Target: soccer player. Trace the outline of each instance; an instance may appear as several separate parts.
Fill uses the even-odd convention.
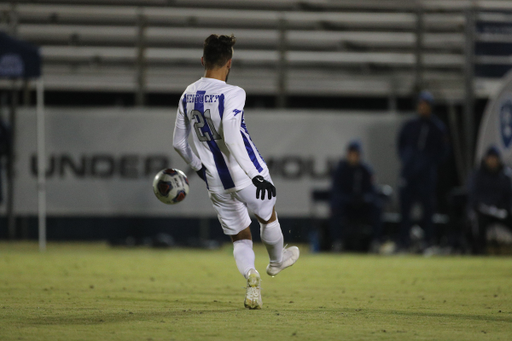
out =
[[[236,41],[234,36],[218,35],[212,34],[205,40],[201,62],[205,69],[204,77],[188,86],[182,96],[178,106],[173,142],[174,148],[189,165],[206,183],[209,196],[225,234],[231,237],[234,249],[233,253],[238,270],[247,279],[247,288],[244,306],[250,309],[258,309],[262,307],[260,276],[255,267],[255,261],[248,209],[253,212],[260,224],[261,239],[267,250],[270,261],[266,270],[268,275],[274,276],[284,269],[294,264],[299,257],[299,249],[295,247],[284,248],[282,231],[275,211],[276,191],[265,162],[250,137],[244,119],[244,109],[246,94],[243,89],[226,83],[232,65],[233,47]],[[198,156],[193,152],[187,140],[191,130]]]

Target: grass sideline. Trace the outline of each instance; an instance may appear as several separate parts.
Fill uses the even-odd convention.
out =
[[[264,309],[252,312],[243,308],[245,282],[235,267],[230,244],[215,251],[182,249],[167,250],[110,248],[102,244],[49,244],[47,253],[38,253],[36,243],[0,243],[0,340],[142,340],[146,341],[169,340],[462,340],[512,340],[512,269],[510,257],[435,257],[401,256],[385,257],[362,255],[310,254],[304,248],[297,264],[274,278],[265,275],[267,257],[264,248],[256,244],[257,266],[263,277],[262,286]]]

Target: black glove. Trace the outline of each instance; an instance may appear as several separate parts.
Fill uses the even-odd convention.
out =
[[[200,170],[196,171],[197,175],[204,181],[206,182],[206,175],[205,173],[206,169],[204,165],[202,165],[202,168]]]
[[[276,196],[276,189],[274,185],[268,181],[263,178],[262,176],[258,175],[259,176],[255,176],[252,180],[253,184],[257,187],[256,194],[256,198],[260,200],[260,192],[261,194],[261,200],[265,200],[265,193],[267,190],[268,194],[268,199],[270,200],[271,198]]]

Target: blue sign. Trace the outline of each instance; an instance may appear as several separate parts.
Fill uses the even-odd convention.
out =
[[[38,48],[26,42],[15,39],[0,31],[0,78],[35,78],[41,76],[41,57]]]
[[[477,77],[496,78],[500,78],[506,74],[512,67],[508,57],[512,56],[512,24],[506,17],[512,15],[510,12],[490,13],[485,11],[481,14],[496,16],[494,20],[489,20],[481,19],[476,22],[476,31],[477,35],[475,45],[475,56],[480,57],[492,57],[485,62],[479,62],[478,59],[475,65],[475,74]]]
[[[10,78],[19,77],[23,77],[24,73],[24,64],[23,60],[19,54],[7,54],[0,56],[0,77]]]

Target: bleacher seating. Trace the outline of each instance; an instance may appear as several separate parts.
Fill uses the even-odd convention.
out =
[[[14,4],[0,4],[0,29],[9,30],[14,27],[17,36],[40,46],[44,60],[43,71],[47,89],[72,89],[82,91],[136,91],[139,48],[143,47],[146,87],[147,92],[181,92],[185,86],[202,74],[199,61],[203,39],[211,33],[234,33],[238,38],[234,60],[236,68],[229,77],[231,81],[244,87],[252,94],[274,94],[278,91],[277,70],[280,61],[281,25],[285,27],[286,92],[292,95],[314,94],[364,96],[370,95],[391,96],[412,94],[415,86],[417,23],[417,3],[392,0],[301,0],[171,0],[77,0],[71,1],[43,0],[36,3],[21,0]],[[424,85],[448,100],[462,100],[464,92],[464,45],[465,9],[472,5],[487,9],[512,8],[509,2],[492,0],[471,1],[456,1],[422,0],[424,30],[421,49]],[[482,80],[483,86],[494,86],[489,80]],[[485,89],[478,87],[480,96],[487,96]]]

